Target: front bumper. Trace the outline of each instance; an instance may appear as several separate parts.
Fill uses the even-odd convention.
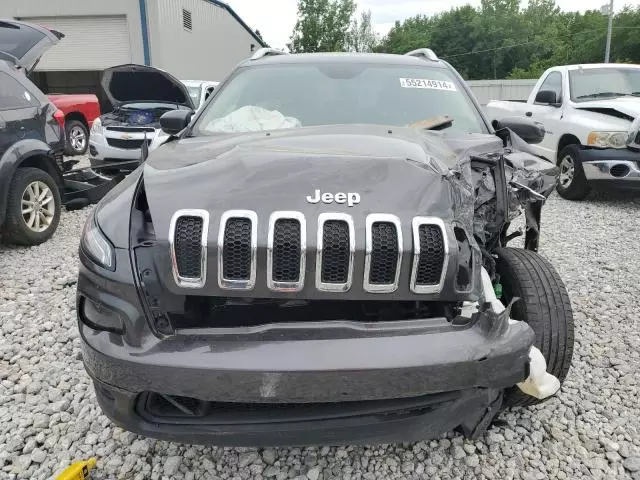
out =
[[[145,138],[145,133],[136,132],[130,133],[106,130],[103,126],[98,132],[91,132],[89,140],[89,153],[91,160],[108,162],[134,160],[140,159],[141,153],[141,148],[120,148],[109,145],[108,139],[113,139],[121,141],[134,141],[141,143]],[[157,128],[154,132],[150,132],[146,133],[146,137],[149,144],[149,151],[153,150],[163,143],[169,136]]]
[[[78,299],[88,298],[118,313],[124,324],[124,335],[96,330],[79,320],[85,367],[95,382],[99,403],[107,416],[128,430],[157,438],[192,443],[212,443],[220,445],[294,445],[328,443],[377,442],[431,438],[459,426],[470,436],[486,427],[500,406],[502,390],[523,381],[528,375],[529,351],[535,337],[529,325],[511,321],[496,330],[496,315],[481,314],[466,325],[454,325],[440,318],[409,321],[369,323],[339,322],[288,325],[274,324],[260,329],[184,330],[160,339],[150,331],[133,285],[127,254],[118,249],[117,272],[100,272],[83,262],[78,281]],[[176,397],[188,397],[188,403],[202,405],[198,415],[158,417],[143,405],[150,392]]]
[[[640,152],[628,149],[595,149],[583,149],[581,152],[581,160],[585,175],[588,181],[594,185],[611,186],[622,188],[640,188]]]

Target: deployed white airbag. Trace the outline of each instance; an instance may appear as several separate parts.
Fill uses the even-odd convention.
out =
[[[211,121],[205,128],[206,131],[222,133],[245,132],[295,128],[303,127],[298,119],[291,117],[287,117],[278,111],[274,110],[268,110],[261,107],[253,106],[244,106],[223,117]]]

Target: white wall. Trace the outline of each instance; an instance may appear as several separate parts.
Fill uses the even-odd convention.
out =
[[[491,100],[526,100],[536,83],[537,79],[525,80],[481,80],[467,81],[467,83],[482,106],[484,106]]]
[[[144,57],[140,15],[139,4],[138,0],[0,0],[0,18],[48,17],[71,16],[112,16],[125,15],[127,19],[132,63],[144,63]],[[100,36],[100,32],[95,32],[96,36]],[[100,55],[100,52],[95,52],[95,55]]]
[[[180,79],[211,80],[220,81],[240,62],[251,55],[251,44],[255,45],[256,49],[260,47],[254,37],[225,9],[205,0],[153,0],[147,2],[147,12],[150,29],[151,65],[163,69]],[[192,12],[192,30],[188,31],[183,28],[182,8]]]

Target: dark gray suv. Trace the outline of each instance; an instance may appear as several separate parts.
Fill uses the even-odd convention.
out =
[[[533,404],[556,393],[570,366],[573,347],[573,321],[569,299],[561,279],[547,260],[537,254],[542,205],[555,186],[557,167],[529,153],[526,142],[541,142],[545,130],[525,119],[507,119],[494,131],[458,73],[427,48],[404,55],[346,54],[289,55],[266,49],[237,67],[197,114],[181,109],[164,114],[160,124],[173,137],[104,198],[87,221],[80,248],[77,310],[85,367],[94,381],[98,400],[104,413],[123,428],[156,438],[223,445],[291,445],[426,439],[455,428],[471,438],[481,434],[505,406]],[[510,222],[524,211],[527,224],[523,249],[505,247],[519,232],[509,232]]]

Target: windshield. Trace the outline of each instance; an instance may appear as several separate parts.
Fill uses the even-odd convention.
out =
[[[601,68],[599,69],[587,69],[571,70],[569,73],[570,89],[572,101],[576,102],[587,101],[599,98],[609,98],[634,95],[635,96],[640,96],[640,69],[634,68]]]
[[[445,116],[452,118],[454,122],[434,122],[437,128],[465,132],[487,132],[484,124],[467,94],[452,74],[444,68],[336,63],[309,65],[277,65],[243,68],[225,85],[194,126],[194,133],[207,134],[230,132],[240,132],[341,124],[375,124],[401,126]]]
[[[187,86],[187,90],[192,102],[193,106],[197,109],[200,104],[201,94],[201,89],[200,85],[196,86]]]

